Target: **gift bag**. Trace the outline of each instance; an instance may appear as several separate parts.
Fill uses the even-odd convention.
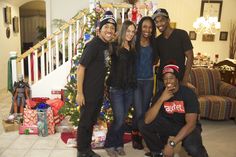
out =
[[[53,112],[51,108],[48,108],[47,111],[47,120],[48,134],[55,134],[55,125]]]
[[[38,111],[37,109],[37,114],[38,120],[37,124],[38,128],[38,135],[40,136],[44,136],[42,137],[48,136],[48,132],[47,117],[47,110],[45,109],[39,109]]]
[[[24,108],[24,112],[23,117],[24,121],[23,119],[23,124],[24,126],[28,126],[37,125],[38,118],[37,115],[37,111],[29,108]]]
[[[24,111],[24,116],[23,125],[27,126],[38,125],[38,117],[37,110],[29,109],[30,108],[25,108]],[[54,119],[53,112],[51,108],[49,108],[46,110],[47,118],[47,122],[48,134],[54,134],[55,132],[55,124]]]
[[[106,122],[102,121],[100,121],[95,125],[94,126],[93,131],[92,140],[91,144],[92,148],[102,148],[104,146],[107,132],[107,126]]]
[[[46,101],[47,104],[50,105],[53,111],[53,115],[54,121],[56,125],[60,123],[60,121],[64,119],[64,116],[63,115],[59,115],[58,112],[60,109],[64,104],[64,103],[61,99],[55,98],[57,99],[51,99]]]

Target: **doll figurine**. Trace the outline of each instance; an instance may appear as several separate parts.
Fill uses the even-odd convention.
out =
[[[29,99],[29,87],[28,83],[24,82],[23,79],[23,75],[22,74],[18,75],[18,82],[16,82],[14,83],[13,94],[14,110],[14,112],[15,118],[18,112],[18,106],[20,109],[20,114],[18,115],[22,116],[23,114],[24,107],[26,102],[26,99]]]
[[[6,120],[4,121],[7,123],[14,123],[14,120],[17,120],[17,122],[21,122],[24,108],[26,101],[26,99],[29,99],[29,93],[30,89],[29,84],[23,81],[23,76],[24,75],[20,74],[18,76],[18,82],[14,82],[12,94],[12,105],[10,110],[10,114]],[[18,115],[18,108],[20,108],[20,112]]]

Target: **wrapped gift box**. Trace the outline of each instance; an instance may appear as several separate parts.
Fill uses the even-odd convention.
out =
[[[19,134],[33,134],[38,135],[38,129],[37,125],[27,126],[21,125],[19,128]]]
[[[6,123],[5,120],[2,120],[2,124],[5,131],[5,132],[16,131],[19,129],[19,124],[15,123],[16,122],[10,123]]]
[[[25,108],[24,111],[24,118],[23,125],[27,126],[38,125],[38,119],[37,110],[29,109],[30,108]],[[55,132],[55,124],[53,114],[53,112],[51,108],[48,108],[46,112],[47,112],[47,122],[48,134],[54,134]]]
[[[107,132],[107,124],[105,122],[101,121],[99,121],[98,124],[94,125],[93,133],[92,137],[92,141],[91,144],[92,148],[102,148],[104,146]]]

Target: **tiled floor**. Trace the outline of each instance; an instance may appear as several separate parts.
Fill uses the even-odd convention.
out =
[[[46,137],[40,137],[36,135],[19,135],[17,131],[13,132],[4,133],[3,129],[0,123],[0,157],[76,157],[76,149],[70,148],[65,144],[64,144],[60,138],[60,133],[56,133],[55,135],[51,135]],[[233,120],[227,121],[212,121],[202,120],[203,128],[203,141],[205,145],[210,157],[236,157],[236,125]],[[9,112],[10,104],[11,103],[9,94],[4,94],[0,93],[0,120],[7,116]],[[144,157],[144,151],[142,150],[140,151],[132,149],[131,143],[125,144],[125,149],[127,153],[126,157]],[[106,153],[103,149],[94,150],[98,153],[103,157],[107,157]]]

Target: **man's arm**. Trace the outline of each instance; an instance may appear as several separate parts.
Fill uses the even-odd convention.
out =
[[[81,106],[85,104],[85,102],[83,90],[83,86],[85,71],[85,67],[83,65],[79,64],[78,66],[77,73],[77,93],[76,100],[79,106],[80,104]]]
[[[177,143],[181,141],[187,136],[195,129],[198,115],[197,113],[188,113],[185,115],[185,119],[186,123],[184,126],[178,133],[174,138],[173,141]]]
[[[156,117],[159,112],[161,105],[163,104],[163,100],[159,99],[158,99],[152,107],[145,113],[145,117],[144,120],[145,124],[150,124]]]
[[[158,100],[154,103],[155,104],[151,106],[153,107],[149,108],[149,109],[145,114],[144,120],[145,124],[149,124],[155,119],[158,114],[162,104],[166,101],[172,97],[173,97],[173,92],[171,91],[175,88],[173,87],[166,87],[165,89]]]
[[[196,114],[198,113],[188,113],[185,115],[185,119],[186,123],[174,138],[169,139],[168,141],[170,140],[175,142],[176,144],[183,140],[186,136],[187,136],[195,129],[198,115]],[[166,155],[164,156],[170,157],[168,156],[173,156],[174,150],[172,146],[171,146],[167,143],[165,147],[163,153]]]
[[[189,75],[193,64],[193,50],[191,49],[192,50],[187,50],[185,53],[185,55],[187,59],[185,67],[185,71],[182,83],[184,85],[186,85],[189,79]]]

